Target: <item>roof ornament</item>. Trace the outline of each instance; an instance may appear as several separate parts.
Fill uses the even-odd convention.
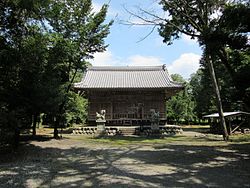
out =
[[[163,64],[162,67],[162,68],[165,72],[166,64]]]

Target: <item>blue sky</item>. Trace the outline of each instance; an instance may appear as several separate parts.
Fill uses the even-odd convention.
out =
[[[110,45],[104,53],[97,53],[91,63],[96,66],[106,66],[110,65],[117,66],[123,65],[124,66],[149,66],[166,64],[167,67],[170,74],[179,73],[186,79],[199,68],[199,61],[201,53],[201,50],[197,43],[186,36],[183,36],[182,39],[176,40],[172,45],[168,46],[162,42],[162,38],[158,35],[157,29],[145,39],[141,41],[139,41],[151,31],[151,27],[147,26],[129,26],[121,24],[121,22],[129,20],[135,22],[141,21],[131,16],[125,11],[124,6],[130,10],[136,12],[138,6],[151,11],[157,11],[157,14],[163,14],[156,0],[149,0],[145,1],[135,0],[113,0],[109,1],[101,0],[93,0],[94,11],[98,11],[104,3],[108,3],[109,5],[107,20],[113,19],[114,23],[111,28],[111,32],[105,42]]]

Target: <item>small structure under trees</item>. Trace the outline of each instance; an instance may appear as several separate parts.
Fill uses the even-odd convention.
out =
[[[82,81],[74,84],[74,89],[86,96],[88,100],[88,124],[95,123],[96,116],[96,112],[100,112],[102,109],[106,111],[105,117],[107,125],[144,125],[150,122],[152,109],[159,113],[159,118],[161,123],[166,122],[166,100],[184,87],[180,84],[172,81],[164,65],[162,66],[140,66],[100,67],[89,67],[83,77]]]
[[[223,113],[224,115],[228,131],[229,134],[232,134],[238,132],[244,133],[246,132],[250,133],[250,113],[246,112],[238,111],[234,111],[236,112],[225,112]],[[222,131],[220,126],[219,125],[219,116],[220,115],[217,113],[212,114],[203,116],[205,118],[209,118],[210,126],[211,131],[215,133],[221,133]]]

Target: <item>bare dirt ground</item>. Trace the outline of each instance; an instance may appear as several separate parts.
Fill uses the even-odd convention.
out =
[[[154,139],[123,137],[117,138],[96,139],[86,138],[82,136],[65,136],[64,139],[58,140],[42,137],[35,141],[24,142],[17,152],[6,154],[1,154],[0,159],[0,187],[23,187],[32,188],[37,187],[41,188],[54,187],[131,187],[242,187],[250,187],[250,142],[233,142],[225,143],[218,138],[203,137],[202,135],[186,134],[179,136],[175,136],[162,139]]]

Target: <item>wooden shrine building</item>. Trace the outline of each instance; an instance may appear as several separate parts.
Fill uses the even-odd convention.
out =
[[[89,67],[85,73],[81,82],[74,84],[74,89],[85,94],[88,100],[88,122],[90,123],[95,121],[96,116],[96,112],[100,112],[102,110],[106,110],[106,119],[108,124],[112,125],[135,125],[143,122],[147,123],[150,119],[150,110],[153,109],[160,114],[160,118],[162,121],[166,120],[166,100],[184,87],[180,84],[172,81],[164,65],[162,66],[145,66],[141,67],[137,66],[121,66],[113,67],[109,66],[103,67]]]

